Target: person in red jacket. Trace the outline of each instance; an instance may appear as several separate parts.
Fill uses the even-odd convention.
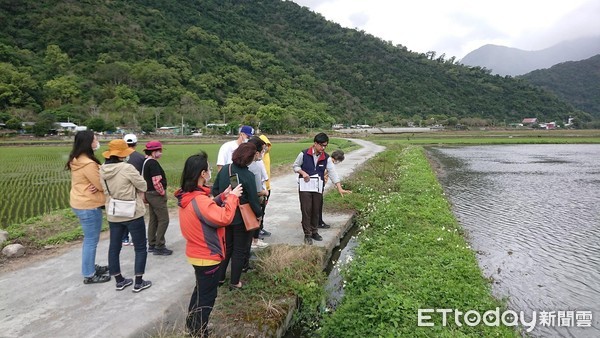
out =
[[[230,186],[215,198],[210,195],[210,188],[205,185],[211,178],[211,173],[206,153],[202,151],[198,154],[191,156],[186,160],[182,175],[180,188],[174,193],[178,200],[180,228],[183,236],[186,240],[186,255],[189,263],[193,265],[195,271],[196,285],[191,297],[186,320],[186,325],[193,337],[208,337],[207,326],[209,317],[217,295],[219,277],[218,272],[221,262],[225,256],[225,229],[232,221],[239,203],[239,197],[242,192],[242,186],[238,185],[233,190]]]

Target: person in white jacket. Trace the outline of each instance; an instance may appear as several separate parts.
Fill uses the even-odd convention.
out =
[[[135,253],[134,274],[135,272],[135,284],[132,291],[139,292],[151,286],[151,282],[143,279],[147,257],[147,242],[144,218],[145,210],[143,193],[147,190],[147,183],[134,166],[126,163],[126,159],[134,150],[128,147],[127,143],[121,139],[110,141],[108,151],[103,152],[103,157],[107,159],[100,169],[101,183],[107,196],[106,201],[107,217],[110,229],[109,260],[109,273],[116,279],[116,290],[120,291],[133,284],[134,280],[123,276],[120,267],[120,255],[124,230],[128,230],[131,235]],[[135,200],[135,212],[132,217],[114,216],[109,210],[110,197],[121,200]]]

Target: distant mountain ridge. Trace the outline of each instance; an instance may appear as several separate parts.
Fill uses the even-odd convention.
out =
[[[574,106],[587,112],[595,116],[600,116],[600,80],[600,54],[585,60],[566,62],[555,65],[548,69],[536,70],[520,77],[535,85],[549,90],[570,103]]]
[[[536,51],[527,51],[515,48],[488,44],[468,53],[460,62],[465,65],[484,67],[491,70],[492,74],[517,76],[525,74],[538,69],[545,69],[562,62],[584,60],[600,53],[600,35],[598,36],[565,41],[548,48]]]

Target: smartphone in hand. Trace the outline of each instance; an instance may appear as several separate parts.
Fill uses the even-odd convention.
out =
[[[230,184],[232,189],[234,189],[239,183],[239,178],[237,173],[230,175],[229,178]]]

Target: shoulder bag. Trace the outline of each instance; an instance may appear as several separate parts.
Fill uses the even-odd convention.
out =
[[[260,224],[258,220],[249,203],[245,203],[247,204],[240,204],[239,207],[240,211],[246,230],[246,231],[250,231],[258,229],[260,226]],[[229,176],[231,176],[231,163],[229,166]]]
[[[133,200],[124,200],[116,199],[112,197],[106,180],[104,180],[106,185],[107,191],[110,198],[109,199],[107,211],[107,215],[122,217],[134,217],[136,209],[136,205],[135,190],[134,193]]]

